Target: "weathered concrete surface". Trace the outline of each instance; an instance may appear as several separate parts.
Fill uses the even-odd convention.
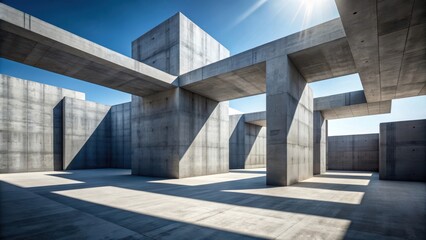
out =
[[[132,125],[132,174],[139,175],[173,178],[179,178],[227,172],[229,168],[229,127],[228,102],[220,103],[182,89],[176,89],[143,98],[132,96]]]
[[[229,169],[244,169],[264,167],[266,166],[266,128],[255,124],[247,123],[246,119],[247,117],[256,115],[258,113],[249,113],[251,114],[237,115],[233,115],[229,116],[229,137],[230,135],[229,144]]]
[[[426,5],[423,0],[393,0],[389,1],[367,0],[352,1],[336,0],[336,4],[344,27],[352,54],[359,73],[368,102],[374,102],[426,94],[426,40]]]
[[[426,181],[426,120],[415,120],[413,121],[408,121],[384,123],[380,123],[380,179],[387,180],[412,181]]]
[[[316,175],[324,173],[327,169],[327,164],[328,150],[327,146],[328,126],[328,121],[325,119],[320,111],[314,111],[313,116],[313,136],[314,140],[313,151],[313,174]]]
[[[101,170],[82,170],[62,173],[52,172],[0,175],[0,238],[41,239],[73,239],[92,238],[115,239],[125,238],[130,239],[329,239],[425,239],[426,211],[426,183],[410,182],[379,181],[376,173],[359,173],[339,171],[332,171],[288,187],[265,187],[265,169],[243,170],[222,174],[183,179],[165,180],[132,177],[129,170],[103,169]]]
[[[362,171],[378,171],[379,167],[379,134],[365,134],[359,135],[336,136],[328,137],[328,153],[327,170],[339,170]]]
[[[124,168],[131,169],[131,151],[132,153],[131,144],[131,103],[129,102],[121,104],[112,106],[110,111],[111,117],[110,116],[111,122],[111,163],[110,167],[115,168]]]
[[[325,119],[337,119],[353,117],[362,116],[374,115],[379,114],[390,113],[392,104],[391,100],[387,101],[371,102],[367,102],[365,95],[363,90],[359,91],[356,91],[322,97],[314,98],[314,108],[316,111],[320,111]]]
[[[41,171],[62,170],[62,107],[61,100],[65,96],[84,100],[85,94],[83,93],[60,88],[20,79],[0,74],[0,173]]]
[[[267,125],[267,184],[285,186],[293,184],[313,176],[313,95],[312,90],[291,62],[287,56],[273,59],[267,62]]]
[[[229,57],[230,52],[216,40],[180,12],[179,12],[132,42],[132,57],[149,65],[174,75],[178,76],[222,59]]]
[[[247,124],[248,123],[256,125],[263,127],[266,127],[266,111],[261,111],[263,112],[256,112],[244,114],[244,120]]]
[[[15,61],[89,82],[137,95],[143,96],[170,89],[175,88],[175,84],[176,76],[174,76],[110,50],[38,19],[32,16],[0,3],[0,56]]]
[[[64,97],[63,103],[63,170],[78,169],[103,168],[111,166],[111,123],[110,106],[82,100]]]
[[[248,96],[264,93],[266,92],[266,61],[282,56],[291,55],[297,52],[313,48],[317,48],[327,43],[328,48],[338,48],[342,45],[341,41],[345,41],[345,33],[339,18],[330,21],[260,46],[222,60],[187,73],[179,77],[179,83],[181,87],[218,101],[228,100]],[[353,65],[353,61],[344,54],[349,63],[332,60],[334,57],[330,55],[326,57],[326,61],[330,59],[329,65],[332,69],[336,69],[333,76],[349,74],[353,72],[352,67],[348,66],[344,67],[345,64]],[[320,70],[325,73],[318,73],[324,76],[330,72],[330,68],[324,68]],[[297,53],[294,58],[299,59]],[[346,73],[344,69],[348,69]],[[315,78],[311,80],[319,80]]]

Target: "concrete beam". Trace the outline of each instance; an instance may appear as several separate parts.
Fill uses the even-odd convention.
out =
[[[388,1],[366,0],[353,1],[335,0],[337,5],[357,69],[359,73],[368,102],[386,101],[397,98],[417,96],[426,94],[424,90],[426,83],[426,36],[426,5],[423,0],[396,0]]]
[[[244,119],[246,123],[248,123],[259,126],[264,127],[266,127],[266,111],[261,111],[263,112],[256,112],[244,114]]]
[[[176,77],[157,69],[110,50],[43,21],[25,13],[0,3],[0,56],[18,62],[89,82],[118,90],[140,96],[146,96],[154,93],[171,89],[176,87]]]
[[[317,111],[321,111],[324,118],[328,120],[333,119],[347,118],[354,117],[390,113],[391,111],[391,101],[384,101],[368,103],[364,94],[364,91],[360,91],[350,92],[323,97],[315,98],[314,101],[314,109]]]
[[[333,69],[325,68],[321,69],[319,75],[326,78],[332,71],[332,76],[344,75],[349,74],[354,72],[353,62],[351,57],[347,56],[348,50],[345,38],[346,36],[339,18],[330,21],[302,31],[260,46],[203,67],[187,73],[179,77],[179,85],[188,90],[218,101],[228,100],[238,98],[254,95],[261,94],[266,92],[266,67],[265,62],[280,56],[284,56],[288,55],[293,56],[296,60],[302,59],[303,53],[296,53],[312,48],[316,48],[310,52],[318,51],[318,49],[343,49],[340,55],[345,55],[345,60],[340,63],[336,57],[330,55],[324,56],[328,61],[329,59]],[[318,80],[318,78],[313,77],[308,80]],[[302,76],[304,68],[299,67],[301,71]]]

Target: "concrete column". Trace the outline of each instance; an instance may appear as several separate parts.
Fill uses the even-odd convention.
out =
[[[324,173],[326,171],[327,157],[327,133],[328,121],[323,118],[321,111],[314,111],[314,134],[313,165],[313,174],[315,175]]]
[[[304,79],[291,62],[287,56],[281,56],[267,61],[266,68],[267,94],[267,184],[271,185],[286,186],[311,177],[313,172],[313,94],[311,90]]]
[[[171,178],[179,178],[227,172],[229,168],[229,129],[228,102],[220,103],[182,89],[174,89],[143,98],[132,96],[132,127],[132,175],[138,175]]]

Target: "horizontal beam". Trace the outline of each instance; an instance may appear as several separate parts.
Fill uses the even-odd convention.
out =
[[[101,46],[20,11],[0,3],[0,57],[5,58],[49,71],[118,90],[140,96],[145,96],[177,87],[177,77],[164,72]]]

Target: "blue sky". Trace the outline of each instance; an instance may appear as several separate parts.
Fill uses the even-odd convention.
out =
[[[131,56],[131,41],[171,16],[180,11],[215,38],[231,51],[231,55],[238,53],[332,19],[339,16],[333,0],[189,0],[147,0],[143,1],[129,0],[124,1],[114,0],[103,0],[99,1],[91,0],[56,1],[40,0],[35,1],[21,0],[3,0],[4,3],[48,22],[127,56]],[[0,72],[8,75],[79,91],[86,93],[86,99],[110,105],[130,101],[130,95],[60,75],[6,60],[0,58]],[[426,118],[426,96],[394,100],[391,114],[336,120],[329,121],[329,135],[357,134],[378,132],[380,122],[385,122]],[[334,79],[310,84],[314,91],[315,97],[363,89],[357,74]],[[265,95],[260,95],[231,101],[230,106],[242,112],[264,111],[266,106]]]

